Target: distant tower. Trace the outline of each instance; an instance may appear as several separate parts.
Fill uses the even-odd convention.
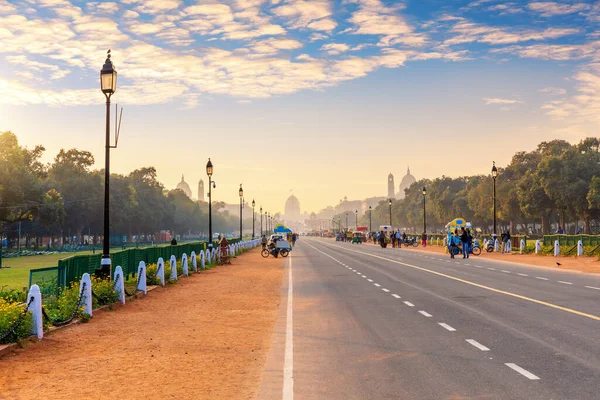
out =
[[[198,184],[198,201],[205,201],[204,198],[204,184],[203,180],[200,180]]]
[[[392,174],[390,173],[388,177],[388,198],[392,199],[393,198],[395,197],[395,191],[394,178]]]

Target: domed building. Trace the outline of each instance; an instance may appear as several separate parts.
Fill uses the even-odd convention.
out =
[[[302,218],[298,199],[292,194],[287,200],[285,204],[285,217],[286,221],[301,221]]]
[[[417,181],[415,177],[410,173],[410,169],[408,166],[407,173],[402,179],[399,186],[399,191],[396,197],[399,199],[403,199],[405,196],[405,189],[409,188],[411,185]]]
[[[192,192],[190,186],[184,181],[184,177],[182,174],[182,179],[180,183],[179,182],[176,188],[182,190],[191,200],[192,194]]]

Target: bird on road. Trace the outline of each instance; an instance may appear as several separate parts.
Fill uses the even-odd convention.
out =
[[[558,262],[557,263],[556,261],[556,264],[559,268],[562,264]]]

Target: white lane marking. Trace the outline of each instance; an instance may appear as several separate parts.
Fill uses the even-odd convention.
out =
[[[431,317],[433,316],[425,311],[420,310],[419,313],[425,316],[426,317]]]
[[[600,288],[591,286],[584,286],[587,288],[596,290],[600,290]]]
[[[411,303],[407,301],[404,301],[405,304],[410,307],[414,307],[414,304]]]
[[[472,265],[466,263],[463,265],[467,266],[471,266]]]
[[[456,329],[445,323],[437,323],[441,326],[447,330],[452,332],[456,331]]]
[[[563,284],[572,285],[573,283],[565,281],[558,281],[558,282]]]
[[[388,289],[384,288],[382,288],[382,291],[386,292],[390,292]]]
[[[456,264],[460,264],[460,263],[455,261],[454,263]]]
[[[402,297],[396,294],[392,294],[392,296],[398,299],[399,299],[401,298]]]
[[[479,268],[484,268],[482,266],[474,265],[474,267]]]
[[[526,277],[529,275],[521,273],[517,273],[517,275]]]
[[[509,274],[512,272],[505,270],[501,270],[501,272],[505,273],[509,273]]]
[[[375,283],[374,284],[376,287],[380,287],[381,285],[377,283]]]
[[[372,279],[368,279],[369,282],[373,282],[373,280]]]
[[[450,263],[452,261],[449,260],[445,260],[445,262]]]
[[[285,351],[284,355],[283,388],[283,400],[293,400],[294,396],[293,358],[293,286],[292,263],[292,257],[290,253],[289,262],[289,278],[288,297],[286,327]]]
[[[368,278],[364,275],[362,275],[362,278]]]
[[[536,279],[545,280],[545,281],[550,280],[548,278],[540,277],[535,277]]]
[[[473,339],[466,339],[467,342],[477,348],[482,351],[490,351],[490,349],[483,345]]]
[[[513,363],[505,363],[505,365],[524,376],[531,380],[538,380],[541,379],[537,376],[517,365]]]
[[[494,271],[497,269],[489,267],[486,269]]]

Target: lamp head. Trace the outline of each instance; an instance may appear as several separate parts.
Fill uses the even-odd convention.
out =
[[[206,171],[208,176],[211,177],[213,174],[213,165],[210,159],[210,157],[206,165]]]

